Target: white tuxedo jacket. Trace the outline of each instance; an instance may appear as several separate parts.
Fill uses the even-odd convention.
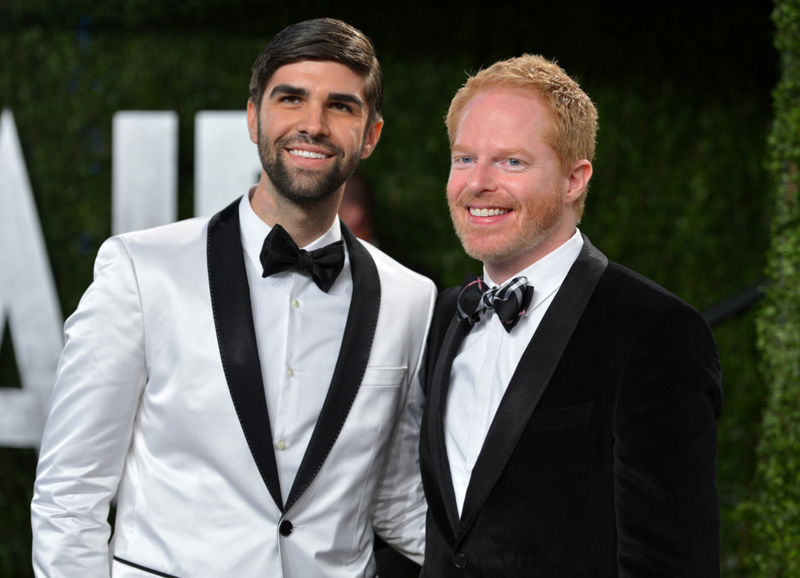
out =
[[[255,335],[239,228],[238,201],[211,219],[195,219],[110,239],[99,249],[93,283],[64,327],[66,340],[43,439],[32,508],[34,566],[37,576],[82,578],[119,577],[370,577],[377,573],[372,550],[373,528],[390,543],[421,562],[426,511],[419,475],[417,448],[422,395],[417,376],[435,298],[435,286],[356,238],[343,224],[342,231],[352,266],[353,294],[340,354],[323,408],[286,503],[282,501]],[[114,536],[110,546],[107,519],[110,500],[119,491]]]

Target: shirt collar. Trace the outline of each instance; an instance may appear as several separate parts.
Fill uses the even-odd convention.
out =
[[[577,227],[575,232],[570,239],[549,254],[509,278],[523,276],[527,278],[527,284],[534,287],[534,296],[526,315],[544,301],[560,287],[572,266],[577,259],[585,242]],[[495,287],[499,285],[493,281],[484,267],[484,281],[490,287]]]
[[[246,194],[242,198],[239,205],[239,211],[242,246],[246,255],[260,271],[262,266],[260,260],[260,255],[264,241],[272,229],[255,212],[250,203],[250,195]],[[341,226],[337,215],[329,229],[319,237],[301,249],[311,251],[342,239]]]

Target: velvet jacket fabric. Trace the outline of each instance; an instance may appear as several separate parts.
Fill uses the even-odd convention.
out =
[[[719,508],[717,486],[717,420],[722,402],[720,367],[714,338],[704,320],[693,308],[650,281],[608,260],[585,239],[585,245],[529,344],[496,413],[471,476],[460,519],[455,500],[445,442],[444,418],[452,361],[471,325],[455,316],[458,287],[441,293],[432,325],[426,369],[427,407],[421,434],[421,468],[429,508],[423,578],[469,577],[707,578],[719,575]]]
[[[373,577],[377,571],[372,550],[373,528],[388,542],[421,560],[425,513],[416,453],[422,407],[418,371],[435,299],[435,286],[354,237],[343,224],[342,233],[350,259],[353,293],[339,356],[322,410],[294,481],[279,480],[254,328],[239,225],[238,201],[211,219],[195,219],[109,239],[98,252],[94,282],[65,326],[66,339],[43,441],[32,506],[35,570],[38,577],[122,578],[173,577],[189,578],[252,577]],[[115,535],[109,545],[108,504],[118,489]],[[292,484],[286,500],[282,500],[282,483]]]

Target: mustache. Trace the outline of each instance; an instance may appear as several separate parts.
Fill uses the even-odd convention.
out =
[[[500,195],[488,193],[478,194],[474,194],[465,189],[451,204],[465,209],[469,204],[479,204],[487,206],[494,206],[514,210],[518,210],[520,204],[517,200],[506,195]]]
[[[304,144],[323,148],[327,150],[329,154],[336,156],[344,156],[344,150],[338,145],[323,138],[317,137],[313,138],[306,135],[292,135],[294,136],[280,138],[276,143],[277,146],[281,148],[286,148],[296,144]]]

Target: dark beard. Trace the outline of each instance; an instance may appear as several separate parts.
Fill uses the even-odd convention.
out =
[[[276,142],[274,147],[269,148],[266,139],[261,138],[261,130],[259,125],[258,153],[263,167],[275,189],[282,197],[299,206],[308,207],[323,203],[333,195],[354,173],[359,163],[361,151],[347,159],[342,148],[323,139],[314,139],[297,135],[280,139]],[[332,152],[334,156],[334,163],[324,172],[302,169],[295,169],[295,174],[291,175],[280,153],[290,145],[299,143],[321,146]]]

